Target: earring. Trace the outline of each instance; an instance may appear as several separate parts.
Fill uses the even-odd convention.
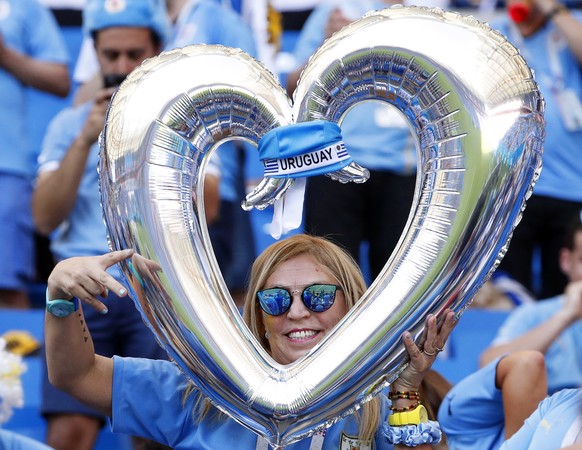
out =
[[[265,332],[265,337],[268,341],[269,337],[269,333],[267,332]]]

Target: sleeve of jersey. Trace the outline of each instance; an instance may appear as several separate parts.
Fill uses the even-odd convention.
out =
[[[546,412],[551,408],[554,401],[557,397],[553,396],[545,399],[541,402],[537,408],[524,423],[524,424],[511,438],[504,442],[500,449],[501,450],[508,450],[525,449],[529,448],[537,428],[543,419]],[[559,442],[553,442],[557,445]]]
[[[27,2],[27,25],[30,38],[30,51],[33,57],[46,61],[65,64],[69,62],[69,57],[66,45],[56,20],[48,8],[35,2]]]
[[[441,404],[438,414],[438,420],[445,435],[457,442],[465,440],[469,443],[479,439],[489,438],[495,441],[504,431],[504,416],[502,395],[500,390],[495,386],[496,370],[501,356],[484,367],[458,382],[448,393]]]
[[[74,108],[65,108],[58,113],[50,122],[47,128],[42,144],[40,153],[38,157],[38,171],[41,172],[49,170],[55,170],[60,164],[80,129],[78,122],[85,119],[86,114],[78,118]],[[87,106],[82,107],[87,109]]]
[[[501,446],[499,450],[513,450],[535,448],[562,448],[562,445],[570,445],[563,442],[570,427],[579,415],[581,398],[579,389],[564,389],[544,399],[516,433]]]
[[[492,345],[500,345],[512,340],[524,334],[539,324],[539,314],[536,313],[537,304],[526,304],[518,307],[510,314],[499,329],[497,334],[492,343]]]
[[[196,393],[190,396],[184,404],[183,395],[188,383],[188,379],[172,362],[137,358],[124,358],[115,356],[114,362],[111,427],[112,431],[143,437],[171,446],[182,439],[182,433],[185,428],[192,430],[193,425],[192,408],[196,397]]]

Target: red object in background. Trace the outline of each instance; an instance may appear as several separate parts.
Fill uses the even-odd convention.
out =
[[[516,3],[508,6],[508,13],[511,19],[516,23],[520,23],[525,21],[528,17],[530,13],[531,7],[526,3]]]

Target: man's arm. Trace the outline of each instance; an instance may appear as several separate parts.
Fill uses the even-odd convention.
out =
[[[497,365],[495,382],[497,387],[502,393],[505,422],[505,439],[508,439],[520,429],[527,418],[535,411],[539,404],[547,395],[547,376],[544,357],[540,352],[527,351],[514,353],[501,359]]]
[[[550,18],[563,35],[568,43],[568,45],[580,64],[582,65],[582,24],[569,9],[564,6],[560,7],[561,2],[553,0],[534,0],[535,4],[543,14],[547,16],[552,14],[552,18]],[[558,12],[553,14],[555,7],[560,8]]]
[[[7,71],[24,84],[43,91],[62,97],[66,97],[70,89],[70,84],[68,68],[66,64],[43,61],[35,59],[6,46],[0,35],[0,67]]]
[[[32,204],[33,216],[36,228],[41,234],[48,235],[68,217],[74,206],[77,196],[78,189],[84,173],[91,148],[96,142],[103,127],[106,110],[114,88],[100,90],[96,101],[81,132],[70,146],[57,169],[40,173],[37,182],[33,195]]]
[[[508,342],[490,347],[483,352],[480,358],[480,366],[482,367],[494,359],[504,354],[527,350],[535,350],[545,354],[549,348],[563,331],[575,322],[582,318],[582,281],[573,282],[568,285],[564,294],[564,300],[563,307],[547,320],[524,334]]]

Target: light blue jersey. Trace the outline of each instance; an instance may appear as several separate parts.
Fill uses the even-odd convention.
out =
[[[579,387],[582,380],[582,355],[579,351],[582,347],[582,322],[578,321],[565,330],[552,344],[548,349],[545,356],[548,378],[548,390],[551,394],[561,389]],[[520,306],[512,312],[501,327],[491,345],[500,345],[521,336],[545,322],[562,308],[564,299],[560,296],[549,299],[542,300]]]
[[[497,450],[504,441],[505,427],[502,393],[496,386],[496,370],[501,356],[484,367],[465,378],[452,387],[443,400],[439,409],[438,418],[443,433],[446,437],[449,450]]]
[[[350,154],[355,161],[371,170],[385,170],[400,174],[413,174],[416,170],[416,142],[403,115],[387,104],[376,101],[370,101],[357,105],[345,118],[341,125],[343,139]],[[303,66],[323,43],[325,26],[331,11],[336,5],[328,3],[322,3],[315,8],[304,25],[298,39],[294,53],[295,59],[299,67]],[[368,11],[385,8],[387,4],[381,1],[349,0],[340,4],[344,13],[349,10],[354,19]]]
[[[175,450],[209,450],[224,449],[253,450],[267,447],[263,446],[256,435],[232,419],[223,417],[213,418],[212,414],[198,423],[194,420],[192,413],[195,404],[200,394],[197,390],[183,403],[183,395],[188,383],[186,376],[171,362],[129,358],[114,357],[112,418],[111,423],[112,431],[146,437],[170,446]],[[380,431],[376,433],[374,445],[359,445],[357,441],[358,426],[354,418],[351,416],[340,421],[326,431],[321,450],[357,449],[362,450],[382,450],[393,449],[392,445],[388,444]],[[286,446],[285,450],[309,450],[313,438],[308,438]],[[383,418],[388,412],[388,400],[384,398],[382,408]]]
[[[56,229],[51,237],[51,250],[56,259],[60,260],[81,255],[98,255],[109,252],[107,241],[107,231],[104,223],[100,199],[98,167],[99,157],[99,146],[96,142],[91,148],[83,176],[79,186],[78,193],[74,206],[68,218]],[[39,157],[39,171],[56,170],[72,144],[81,131],[94,102],[89,102],[79,106],[66,108],[58,113],[50,123],[46,132]]]
[[[525,422],[518,432],[509,439],[501,446],[500,450],[552,450],[562,448],[574,444],[577,438],[582,437],[582,419],[581,415],[582,395],[580,389],[565,389],[542,401],[536,410]]]
[[[579,62],[558,31],[553,21],[549,21],[531,37],[523,38],[509,20],[506,19],[492,23],[492,27],[503,33],[518,49],[534,72],[535,79],[547,103],[544,115],[546,122],[546,134],[543,158],[543,169],[534,189],[534,194],[570,201],[582,202],[582,128],[576,131],[568,131],[561,115],[557,94],[562,88],[570,90],[573,95],[582,101],[582,71]],[[582,11],[569,11],[577,20],[582,21]]]
[[[32,439],[28,437],[15,433],[11,431],[0,429],[0,450],[52,450],[52,448],[38,441]]]
[[[48,62],[67,64],[68,60],[67,50],[57,24],[51,13],[45,7],[41,7],[36,0],[0,0],[0,34],[5,46],[36,59]],[[0,172],[25,176],[30,179],[34,176],[36,164],[34,151],[28,147],[26,137],[29,133],[26,110],[27,101],[26,96],[26,87],[8,72],[0,67]]]
[[[190,0],[183,6],[164,50],[169,50],[195,44],[217,44],[241,49],[251,55],[256,56],[256,46],[250,29],[240,16],[230,9],[221,6],[211,0]]]

